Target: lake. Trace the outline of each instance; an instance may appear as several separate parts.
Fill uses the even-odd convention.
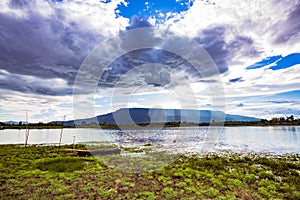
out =
[[[63,129],[62,144],[99,142],[106,142],[115,143],[124,146],[136,146],[148,144],[148,143],[155,144],[158,151],[164,151],[184,153],[189,152],[201,152],[205,151],[214,152],[227,151],[240,152],[249,152],[277,154],[294,153],[300,153],[300,126],[273,126],[269,127],[185,127],[169,128],[160,130],[156,129],[140,130],[119,130],[97,129],[88,129],[84,128],[78,129]],[[28,143],[46,145],[59,142],[61,129],[34,129],[30,131]],[[0,131],[0,144],[20,144],[24,143],[25,134],[25,130],[7,129]]]

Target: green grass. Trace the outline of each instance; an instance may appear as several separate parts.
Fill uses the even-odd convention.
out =
[[[68,157],[60,157],[58,158],[39,159],[36,163],[36,168],[41,170],[44,171],[63,172],[72,172],[76,170],[81,170],[83,169],[86,161],[80,158]]]
[[[259,155],[249,155],[245,156],[234,154],[225,156],[209,155],[202,157],[195,155],[177,155],[176,160],[161,168],[140,173],[130,173],[123,169],[137,162],[142,165],[148,166],[153,164],[153,160],[149,160],[141,158],[134,159],[130,158],[126,159],[116,155],[99,159],[92,157],[77,157],[75,153],[61,151],[56,147],[24,147],[12,145],[1,145],[0,150],[0,199],[6,200],[13,199],[300,199],[300,155],[290,155],[278,157],[274,157]],[[167,154],[159,154],[161,161],[164,155],[168,159]],[[119,165],[112,161],[120,161]],[[60,149],[67,148],[63,145]]]

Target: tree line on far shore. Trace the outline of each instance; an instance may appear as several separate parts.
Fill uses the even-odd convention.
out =
[[[216,121],[209,122],[205,122],[199,123],[175,121],[173,122],[151,123],[137,124],[141,127],[170,127],[193,126],[208,126],[212,125],[219,126],[267,126],[290,125],[300,125],[300,119],[295,119],[293,115],[286,117],[275,117],[270,120],[264,119],[259,120],[261,121],[237,121],[215,122]],[[112,129],[116,129],[124,127],[136,127],[136,125],[120,125],[104,123],[100,123],[98,124],[94,122],[89,124],[84,122],[78,125],[67,126],[63,125],[63,122],[58,122],[42,123],[44,122],[26,124],[20,121],[18,124],[6,124],[0,121],[0,129],[26,129],[26,127],[32,129],[49,129],[72,128],[95,128]]]

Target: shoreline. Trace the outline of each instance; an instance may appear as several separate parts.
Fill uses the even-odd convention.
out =
[[[225,150],[221,150],[215,149],[214,151],[202,152],[176,152],[172,153],[170,152],[166,152],[156,151],[156,153],[164,153],[172,155],[178,155],[193,156],[202,157],[214,155],[214,156],[231,157],[231,156],[238,157],[244,157],[244,156],[256,158],[257,157],[280,158],[296,156],[300,157],[300,152],[278,153],[265,151],[261,151],[259,152],[243,150],[244,151]],[[154,144],[147,143],[142,147],[148,147],[146,148],[132,147],[122,146],[118,147],[124,152],[131,153],[140,153],[152,151],[150,147]],[[108,147],[113,148],[117,148],[118,146],[117,145],[113,143],[109,143],[108,146],[105,142],[101,145],[91,146],[89,148],[89,144],[85,144],[84,142],[82,143],[76,143],[75,146],[79,146],[82,148],[86,149],[88,151],[92,151],[96,148],[97,150],[98,146],[100,149]],[[40,144],[27,144],[27,147],[46,147],[44,148],[51,147],[59,147],[59,143],[44,143]],[[0,149],[5,146],[21,148],[23,147],[26,148],[23,143],[19,143],[15,144],[0,144]],[[73,147],[73,144],[61,144],[62,147]]]
[[[50,126],[37,126],[39,127],[33,126],[29,126],[29,129],[61,129],[82,128],[86,128],[103,129],[107,130],[111,129],[112,130],[133,129],[143,129],[145,130],[150,129],[161,128],[165,129],[170,128],[184,127],[182,128],[189,127],[211,127],[215,126],[220,127],[278,127],[293,126],[297,127],[300,126],[300,124],[274,124],[270,125],[256,124],[229,124],[223,123],[225,124],[220,123],[216,123],[214,124],[193,125],[172,126],[165,126],[157,125],[146,127],[144,126],[146,125],[137,125],[138,127],[134,125],[125,125],[120,127],[122,128],[116,127],[111,127],[91,126],[66,126],[62,127]],[[27,126],[22,126],[8,125],[10,126],[5,126],[1,129],[0,128],[0,132],[1,134],[1,130],[6,130],[10,129],[25,130]]]

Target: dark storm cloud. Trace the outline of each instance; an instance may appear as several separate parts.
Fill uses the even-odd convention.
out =
[[[126,30],[130,30],[136,28],[141,28],[152,27],[152,25],[147,21],[148,20],[140,16],[136,16],[136,15],[131,18],[130,26],[127,27]]]
[[[256,56],[260,54],[256,49],[253,44],[253,40],[250,38],[245,36],[237,35],[233,41],[226,42],[225,37],[226,32],[228,28],[227,26],[216,26],[204,30],[199,34],[200,36],[194,40],[200,43],[203,47],[212,58],[219,69],[220,73],[224,73],[228,71],[228,64],[234,55],[239,54],[248,57],[252,57]]]
[[[57,9],[55,14],[50,17],[44,17],[37,13],[31,12],[24,18],[18,17],[3,13],[0,14],[0,69],[7,71],[11,75],[0,81],[0,88],[49,95],[61,95],[64,91],[56,91],[55,86],[49,87],[26,85],[28,83],[22,81],[22,79],[17,80],[14,76],[27,75],[38,78],[48,79],[59,78],[65,79],[71,88],[79,66],[90,50],[102,39],[100,35],[86,31],[82,25],[75,22],[69,23],[64,23],[63,20],[64,17],[62,11]],[[27,1],[15,0],[10,2],[10,7],[17,9],[30,9],[34,1]],[[11,85],[14,81],[19,83]]]
[[[53,65],[53,68],[61,68],[59,65],[78,67],[87,52],[86,50],[87,46],[95,37],[88,33],[78,31],[79,27],[76,23],[72,24],[66,27],[57,19],[45,19],[40,16],[33,15],[28,19],[23,19],[6,16],[2,14],[0,17],[0,31],[1,39],[0,48],[1,46],[0,54],[3,59],[1,59],[1,67],[11,72],[15,71],[21,74],[35,73],[32,75],[43,76],[53,75],[55,77],[60,75],[55,73],[56,70],[46,69],[42,66]],[[27,70],[24,66],[28,66]],[[36,70],[42,68],[43,70]]]
[[[230,52],[230,55],[233,55],[238,54],[247,57],[258,57],[261,52],[257,50],[254,46],[254,42],[253,42],[252,38],[245,36],[238,35],[235,39],[228,44],[227,43],[227,48]]]
[[[21,8],[28,7],[30,5],[31,1],[25,0],[11,0],[9,4],[9,5],[11,8],[15,8],[19,9]]]
[[[225,27],[221,26],[216,26],[218,27],[209,28],[204,30],[200,33],[200,37],[194,39],[207,51],[207,52],[211,57],[214,61],[218,68],[221,74],[228,70],[227,60],[230,52],[229,51],[227,47],[227,45],[224,38],[225,32]]]
[[[276,32],[277,30],[279,34],[276,34],[275,43],[284,43],[294,38],[298,38],[299,40],[300,36],[299,34],[300,32],[300,1],[297,1],[297,3],[294,8],[288,15],[287,20],[285,20],[276,25]]]
[[[44,22],[37,17],[32,19],[23,20],[17,19],[2,15],[0,15],[1,35],[0,52],[1,60],[0,62],[1,68],[13,73],[28,75],[32,75],[40,77],[56,77],[58,74],[52,69],[43,68],[43,66],[51,65],[56,68],[60,65],[64,65],[75,66],[79,64],[79,60],[68,46],[73,46],[71,42],[69,45],[63,43],[63,39],[64,35],[59,36],[63,38],[56,37],[58,33],[54,33],[51,29],[49,29],[47,24],[60,23],[58,22]]]
[[[0,14],[0,68],[10,74],[0,80],[0,88],[19,91],[50,95],[58,95],[69,94],[72,87],[79,68],[84,59],[89,53],[104,38],[98,33],[91,31],[82,25],[75,21],[71,22],[66,22],[64,12],[56,8],[54,14],[49,17],[44,17],[37,13],[33,12],[28,12],[28,16],[22,18],[4,14]],[[140,50],[129,52],[117,59],[104,71],[103,75],[100,79],[100,85],[107,87],[115,87],[122,75],[137,66],[149,63],[154,63],[168,66],[169,69],[175,69],[179,72],[187,74],[187,79],[196,77],[196,81],[200,81],[216,72],[209,73],[209,69],[202,69],[206,77],[202,76],[190,63],[179,56],[173,53],[157,49],[140,49]],[[227,44],[224,38],[226,27],[222,26],[218,26],[202,30],[196,40],[208,53],[214,61],[220,73],[224,73],[228,71],[228,60],[230,60],[232,52],[236,52],[242,47],[251,46],[253,42],[250,38],[239,36],[233,43]],[[171,75],[167,68],[163,69],[159,67],[155,67],[139,77],[145,84],[157,86],[164,86],[170,83]],[[120,41],[120,48],[126,49],[126,45],[135,45],[148,38],[156,37],[155,33],[150,31],[130,39],[119,37],[125,41]],[[130,26],[126,28],[127,31],[138,28],[152,27],[151,24],[146,20],[140,17],[134,16],[131,20]],[[10,5],[12,8],[21,9],[30,9],[32,1],[13,0]],[[66,88],[56,87],[56,85],[47,85],[42,83],[41,79],[48,83],[55,79],[63,79],[67,84]],[[158,46],[166,46],[174,44],[164,44],[164,36],[156,40]],[[173,35],[175,36],[173,41],[177,44],[188,39]],[[23,76],[29,76],[37,81],[28,81]],[[86,75],[93,76],[92,72]],[[128,85],[122,83],[125,88]],[[105,59],[99,55],[100,59]],[[139,79],[136,84],[140,84]],[[249,55],[252,53],[244,52]]]
[[[179,56],[164,50],[150,48],[152,49],[140,49],[135,51],[129,52],[115,60],[108,68],[104,73],[100,80],[100,85],[113,87],[117,85],[120,78],[123,75],[134,68],[139,68],[143,65],[150,64],[145,68],[149,69],[138,75],[138,69],[136,73],[137,78],[141,78],[145,84],[156,86],[164,86],[170,83],[170,78],[171,76],[167,69],[167,68],[190,73],[197,73],[189,63],[185,60]],[[133,81],[127,84],[131,84],[135,81]],[[139,81],[138,84],[142,84]]]
[[[246,36],[237,35],[233,41],[226,42],[225,38],[226,32],[228,28],[227,26],[214,26],[216,27],[211,27],[201,31],[198,37],[194,39],[204,48],[214,61],[218,68],[220,73],[224,73],[228,71],[228,65],[233,57],[237,54],[242,55],[248,57],[252,57],[256,56],[260,54],[256,49],[253,44],[253,40]]]
[[[103,74],[100,80],[100,86],[113,87],[119,82],[121,76],[125,74],[130,70],[144,64],[151,63],[160,64],[165,67],[166,71],[161,70],[164,67],[152,67],[148,72],[141,75],[145,83],[149,85],[160,86],[164,86],[170,83],[171,74],[168,72],[172,69],[175,69],[183,74],[186,74],[186,79],[195,78],[196,81],[204,81],[206,77],[215,74],[215,70],[213,69],[209,72],[210,69],[201,69],[200,72],[186,60],[180,56],[170,52],[163,50],[165,46],[172,45],[164,43],[167,37],[155,39],[152,41],[158,41],[157,46],[163,49],[141,49],[127,53],[115,60]],[[236,44],[226,44],[224,39],[225,29],[224,27],[213,27],[215,28],[206,29],[201,32],[201,36],[195,39],[208,53],[216,64],[219,73],[225,73],[228,69],[227,61],[229,58],[230,51],[229,47],[237,48],[247,43],[253,43],[250,39],[241,37],[237,39]],[[133,28],[149,27],[151,25],[138,17],[134,17],[131,22],[131,24],[126,30],[132,30]],[[156,38],[155,34],[149,28],[149,32],[146,32],[141,35],[137,35],[133,42],[137,42],[144,38]],[[181,36],[174,36],[172,41],[179,43],[183,41],[191,41],[192,39],[185,38]],[[122,83],[124,87],[128,87],[128,85]],[[190,44],[187,43],[180,47]],[[137,81],[139,85],[141,83]]]
[[[8,90],[17,91],[32,94],[54,95],[68,95],[72,93],[72,88],[68,87],[61,87],[62,81],[62,79],[58,80],[59,79],[47,79],[39,78],[31,76],[26,76],[14,74],[10,74],[6,72],[4,73],[0,71],[0,88],[2,88]]]

